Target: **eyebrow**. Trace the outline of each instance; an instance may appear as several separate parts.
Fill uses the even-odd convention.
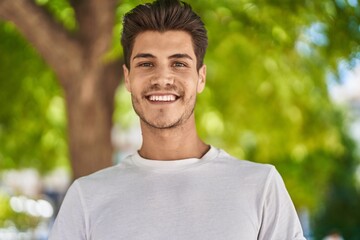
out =
[[[192,60],[193,60],[188,54],[176,53],[178,54],[174,54],[168,57],[170,59],[175,59],[186,58]],[[133,60],[137,58],[156,58],[153,54],[147,53],[140,53],[136,55],[133,58]]]
[[[178,53],[180,54],[176,54],[169,56],[169,59],[172,59],[185,58],[192,60],[194,60],[187,54],[182,54]]]
[[[137,58],[155,58],[155,56],[149,53],[140,53],[136,55],[133,57],[133,60]]]

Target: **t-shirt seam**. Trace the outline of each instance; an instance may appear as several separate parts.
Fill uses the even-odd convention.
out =
[[[172,173],[185,171],[190,169],[195,168],[204,164],[208,162],[209,161],[199,162],[190,166],[185,167],[176,169],[166,168],[162,168],[164,169],[158,168],[145,166],[139,165],[134,162],[132,157],[131,156],[132,168],[136,168],[136,169],[147,172],[148,171],[159,173],[169,173],[174,172]]]
[[[88,238],[88,236],[87,236],[90,231],[89,226],[89,215],[87,211],[85,210],[87,210],[84,198],[83,199],[83,194],[81,190],[79,181],[76,181],[75,184],[77,191],[79,195],[80,202],[82,210],[84,214],[85,224],[85,229],[86,229],[85,233],[85,237]]]
[[[265,183],[263,189],[263,195],[261,201],[261,220],[259,230],[259,234],[263,224],[263,219],[265,207],[266,197],[268,193],[269,189],[270,183],[274,175],[275,169],[275,167],[271,165],[270,164],[270,169],[265,181]]]
[[[198,167],[202,165],[210,162],[217,158],[220,154],[220,151],[217,151],[216,155],[214,156],[210,159],[202,159],[200,158],[198,162],[195,163],[190,166],[185,167],[177,169],[166,168],[160,169],[161,168],[150,167],[145,165],[141,165],[137,163],[134,160],[135,154],[129,156],[132,165],[128,166],[129,167],[138,169],[142,171],[149,171],[159,173],[181,172],[184,171]],[[187,160],[183,160],[181,161],[185,161]]]

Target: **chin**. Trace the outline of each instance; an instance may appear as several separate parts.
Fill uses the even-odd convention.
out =
[[[159,122],[161,123],[157,122],[158,123],[144,122],[148,125],[153,128],[160,129],[170,129],[175,128],[180,125],[181,125],[178,120],[177,122]]]
[[[162,121],[152,121],[152,120],[141,117],[142,122],[148,126],[152,128],[159,129],[168,129],[175,128],[179,126],[183,123],[183,119],[166,119],[168,120],[162,119]]]

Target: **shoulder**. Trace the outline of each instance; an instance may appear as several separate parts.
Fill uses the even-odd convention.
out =
[[[131,155],[124,159],[118,164],[98,171],[89,175],[80,178],[75,180],[74,184],[82,191],[86,191],[86,190],[90,189],[90,191],[96,191],[100,190],[106,186],[111,186],[115,183],[123,182],[127,177],[131,171],[132,167],[130,163],[131,161]]]
[[[270,164],[258,163],[246,160],[239,159],[229,154],[223,150],[219,149],[219,153],[217,158],[215,162],[221,167],[225,168],[227,171],[234,172],[234,174],[241,175],[242,178],[257,179],[261,178],[265,180],[272,177],[277,172],[274,166]]]

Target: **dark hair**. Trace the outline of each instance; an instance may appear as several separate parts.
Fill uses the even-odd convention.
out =
[[[123,27],[121,39],[125,63],[128,69],[130,69],[130,60],[136,36],[145,31],[156,31],[163,32],[171,30],[179,30],[187,32],[191,35],[194,50],[197,60],[197,69],[199,70],[202,65],[208,42],[207,36],[207,32],[203,23],[200,18],[192,9],[190,5],[184,2],[180,2],[179,0],[157,0],[152,3],[148,3],[139,5],[127,13],[125,15],[123,19]]]

